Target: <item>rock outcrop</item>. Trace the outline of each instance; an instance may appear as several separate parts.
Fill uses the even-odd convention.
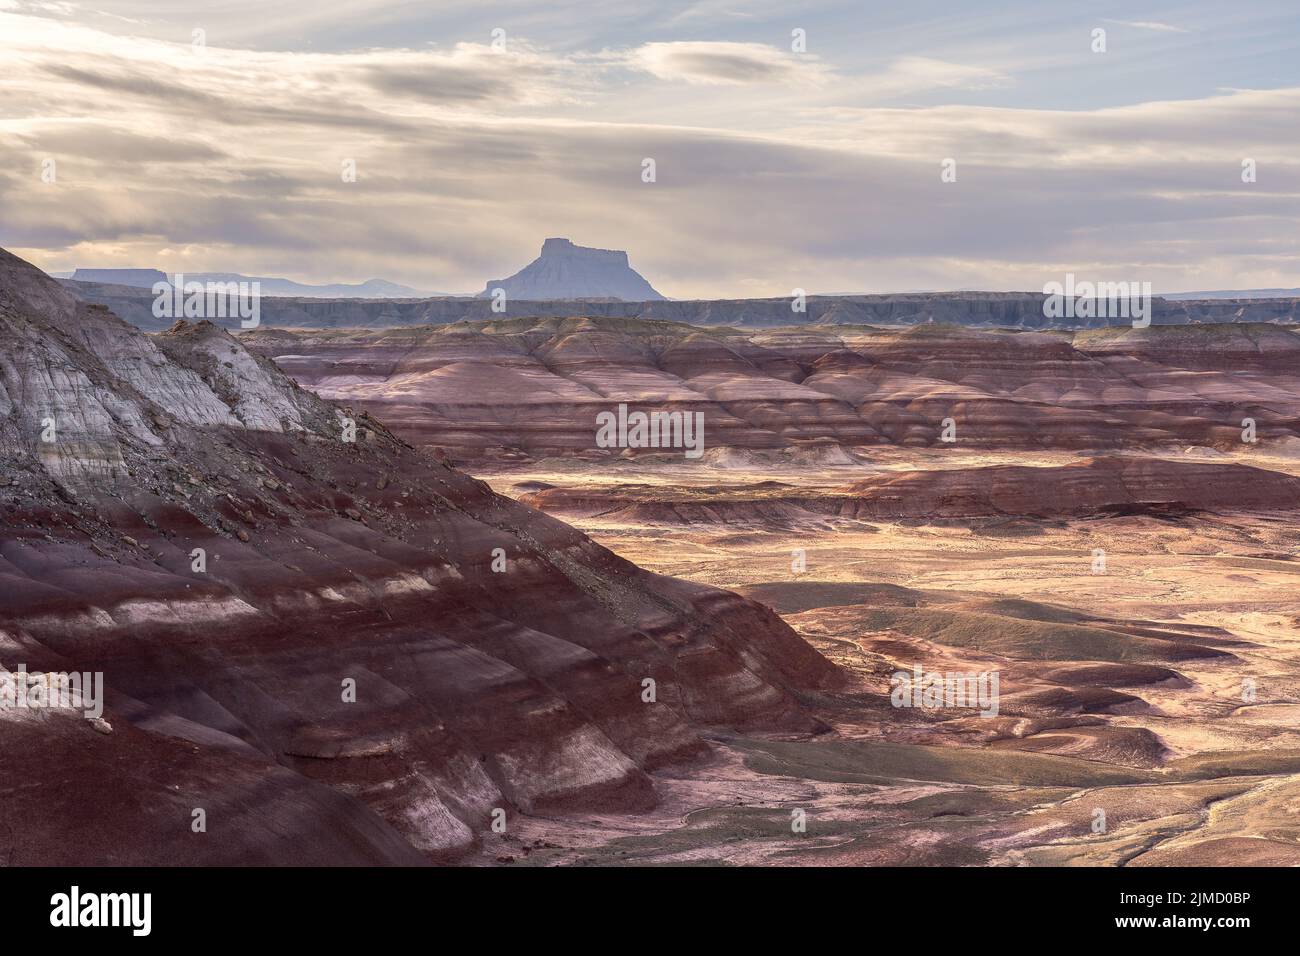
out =
[[[0,829],[0,859],[21,863],[405,863],[456,858],[478,848],[496,810],[513,815],[577,808],[636,811],[658,799],[646,771],[700,754],[702,728],[816,730],[798,694],[837,682],[838,671],[768,609],[724,591],[648,574],[554,519],[494,494],[486,485],[411,448],[372,418],[330,404],[291,382],[272,364],[214,325],[181,323],[151,340],[102,308],[83,303],[23,261],[0,250],[0,666],[7,670],[104,672],[109,733],[65,712],[0,709],[0,778],[26,781],[5,798],[5,812],[23,826]],[[207,811],[207,837],[189,829],[195,807]]]

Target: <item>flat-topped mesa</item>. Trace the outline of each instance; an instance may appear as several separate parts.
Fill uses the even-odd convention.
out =
[[[604,260],[613,265],[625,267],[630,267],[627,252],[620,250],[611,250],[577,246],[570,239],[559,237],[545,239],[540,256],[547,258],[568,256],[596,261]]]
[[[153,268],[112,268],[100,269],[77,268],[72,277],[72,281],[109,284],[150,289],[158,282],[166,283],[170,281],[166,273]]]
[[[539,257],[523,269],[508,278],[489,281],[479,298],[492,297],[496,289],[502,289],[508,298],[539,301],[561,299],[611,299],[627,301],[652,301],[665,299],[641,275],[631,268],[626,251],[589,248],[576,245],[568,238],[552,237],[544,241]]]

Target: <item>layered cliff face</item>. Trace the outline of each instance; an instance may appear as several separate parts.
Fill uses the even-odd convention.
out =
[[[565,238],[550,238],[544,241],[539,257],[509,278],[489,281],[479,297],[491,297],[501,290],[506,297],[530,301],[608,299],[636,302],[663,300],[662,296],[638,273],[630,267],[627,252],[580,247]]]
[[[702,327],[769,328],[792,326],[899,326],[947,324],[978,328],[1073,329],[1131,326],[1131,320],[1098,318],[1056,319],[1045,316],[1043,294],[1024,292],[959,292],[807,297],[804,312],[794,311],[791,298],[724,300],[664,300],[655,293],[637,293],[634,300],[622,301],[612,290],[598,296],[589,284],[568,298],[543,298],[521,286],[495,304],[488,290],[503,286],[503,279],[490,284],[479,298],[438,297],[409,299],[274,297],[268,293],[261,301],[261,322],[266,327],[337,329],[342,328],[380,328],[449,324],[467,320],[494,320],[502,318],[589,316],[610,319],[634,319],[684,323]],[[1300,298],[1175,300],[1153,297],[1152,323],[1163,325],[1258,323],[1300,324]],[[103,304],[137,327],[159,331],[169,323],[152,315],[152,295],[148,290],[110,284],[67,281],[66,285],[88,301]],[[226,327],[238,328],[238,320],[224,320]],[[634,292],[620,285],[616,291]]]
[[[5,670],[103,672],[109,690],[103,727],[66,712],[0,709],[0,775],[32,783],[9,794],[0,845],[10,863],[406,863],[459,857],[479,846],[497,809],[507,817],[570,808],[646,809],[658,799],[647,770],[699,754],[701,728],[817,730],[797,695],[836,682],[838,671],[768,610],[732,594],[643,572],[556,520],[494,494],[484,484],[415,450],[368,416],[337,407],[296,386],[266,359],[214,326],[181,324],[150,340],[103,309],[81,303],[26,263],[0,251],[0,664]],[[206,811],[207,833],[190,829],[197,808]]]
[[[824,517],[864,520],[948,522],[991,517],[1029,519],[1139,515],[1176,518],[1198,512],[1300,512],[1300,477],[1245,465],[1135,457],[1098,457],[1078,464],[1033,466],[1015,465],[918,469],[883,473],[852,483],[826,486],[774,481],[765,486],[740,484],[727,489],[682,487],[652,488],[632,483],[607,487],[549,487],[522,491],[520,500],[549,513],[606,522],[651,523],[659,525],[759,527],[789,529],[818,524]]]
[[[705,330],[673,323],[583,318],[527,319],[384,331],[294,332],[264,329],[240,337],[254,351],[272,358],[301,384],[333,399],[358,402],[415,444],[439,446],[460,459],[663,454],[672,450],[599,448],[596,441],[596,417],[618,406],[703,415],[705,451],[728,449],[801,453],[841,448],[1084,449],[1150,448],[1172,442],[1240,449],[1247,418],[1261,447],[1300,436],[1300,337],[1285,327],[1262,325],[1160,327],[1047,333],[927,326],[898,330],[872,329]]]
[[[904,517],[1043,516],[1240,510],[1256,512],[1300,510],[1300,477],[1248,466],[1132,457],[1102,457],[1075,465],[1055,467],[998,466],[917,472],[875,477],[853,484],[844,503],[856,502],[855,514]]]

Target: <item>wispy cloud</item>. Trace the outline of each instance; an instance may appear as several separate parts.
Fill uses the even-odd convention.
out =
[[[1190,31],[1180,27],[1157,21],[1137,21],[1103,18],[1103,22],[1136,28],[1160,32],[1185,33]]]
[[[982,90],[1009,85],[1012,81],[1009,75],[998,70],[985,67],[959,64],[929,57],[905,56],[895,60],[882,72],[862,78],[857,84],[860,89],[870,92],[880,98],[893,98],[925,91],[941,89]]]
[[[645,71],[663,80],[702,84],[722,84],[737,85],[767,83],[800,83],[815,84],[827,78],[827,71],[815,57],[781,50],[771,46],[755,43],[704,41],[651,42],[635,50],[628,58],[628,65]]]

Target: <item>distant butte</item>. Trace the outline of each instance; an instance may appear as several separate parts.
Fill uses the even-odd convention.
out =
[[[479,298],[491,297],[494,289],[503,289],[508,298],[530,300],[579,299],[612,299],[626,301],[662,301],[665,297],[658,293],[645,278],[630,267],[627,252],[577,246],[567,238],[549,238],[544,241],[539,257],[509,278],[489,281]]]

